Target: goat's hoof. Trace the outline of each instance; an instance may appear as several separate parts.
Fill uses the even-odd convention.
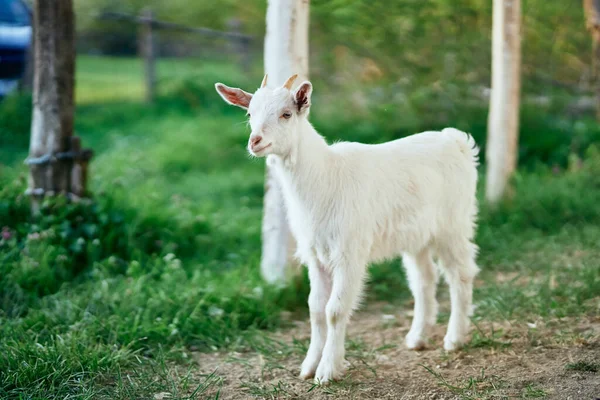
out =
[[[447,351],[454,351],[458,350],[462,348],[465,342],[465,340],[463,339],[459,339],[453,338],[446,336],[444,339],[444,349]]]
[[[325,385],[342,377],[344,368],[340,367],[336,368],[334,364],[330,363],[325,363],[321,362],[315,374],[314,383],[320,385]]]
[[[313,378],[315,375],[316,369],[312,368],[306,368],[302,367],[299,377],[300,379],[307,380]]]
[[[313,371],[301,371],[299,378],[303,380],[308,380],[314,377],[315,376],[315,372]]]
[[[301,371],[299,377],[305,380],[313,378],[317,369],[321,357],[320,353],[318,356],[311,355],[309,351],[309,353],[306,357],[301,366]]]
[[[422,350],[426,347],[426,343],[424,339],[419,335],[414,335],[409,332],[406,337],[405,339],[405,343],[408,349],[413,350]]]

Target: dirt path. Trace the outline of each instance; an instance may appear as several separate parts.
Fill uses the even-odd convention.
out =
[[[445,325],[438,325],[429,348],[420,352],[410,351],[403,346],[403,339],[409,327],[410,316],[405,312],[388,313],[382,305],[376,305],[354,316],[349,329],[346,358],[351,363],[344,380],[325,387],[316,387],[311,383],[297,378],[304,350],[308,343],[309,331],[308,321],[295,322],[295,327],[273,335],[281,344],[273,344],[273,350],[246,354],[234,353],[194,354],[200,373],[208,374],[214,371],[222,378],[219,399],[274,398],[311,399],[452,399],[546,398],[550,399],[597,400],[600,396],[600,317],[589,317],[585,319],[515,324],[487,324],[474,328],[473,339],[469,347],[457,353],[447,354],[441,348]],[[218,386],[214,386],[206,393],[217,393]]]

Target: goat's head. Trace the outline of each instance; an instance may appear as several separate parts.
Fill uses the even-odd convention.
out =
[[[260,87],[253,95],[238,88],[232,88],[220,83],[215,84],[216,90],[227,103],[246,109],[252,131],[248,143],[248,150],[252,155],[261,157],[273,154],[284,156],[288,154],[299,138],[298,126],[308,115],[310,107],[310,98],[312,91],[312,84],[306,80],[294,90],[290,90],[297,75],[291,76],[284,85],[275,89],[267,88],[267,78],[266,74]]]

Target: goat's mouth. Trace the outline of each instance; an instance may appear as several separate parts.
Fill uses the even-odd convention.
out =
[[[269,143],[269,144],[265,146],[258,149],[250,149],[253,154],[258,155],[256,154],[260,153],[266,149],[272,146],[272,143]]]

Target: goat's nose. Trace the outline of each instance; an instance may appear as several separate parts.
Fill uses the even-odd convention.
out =
[[[252,147],[256,146],[257,145],[261,142],[262,138],[262,136],[261,136],[255,135],[257,136],[251,136],[250,141]]]

